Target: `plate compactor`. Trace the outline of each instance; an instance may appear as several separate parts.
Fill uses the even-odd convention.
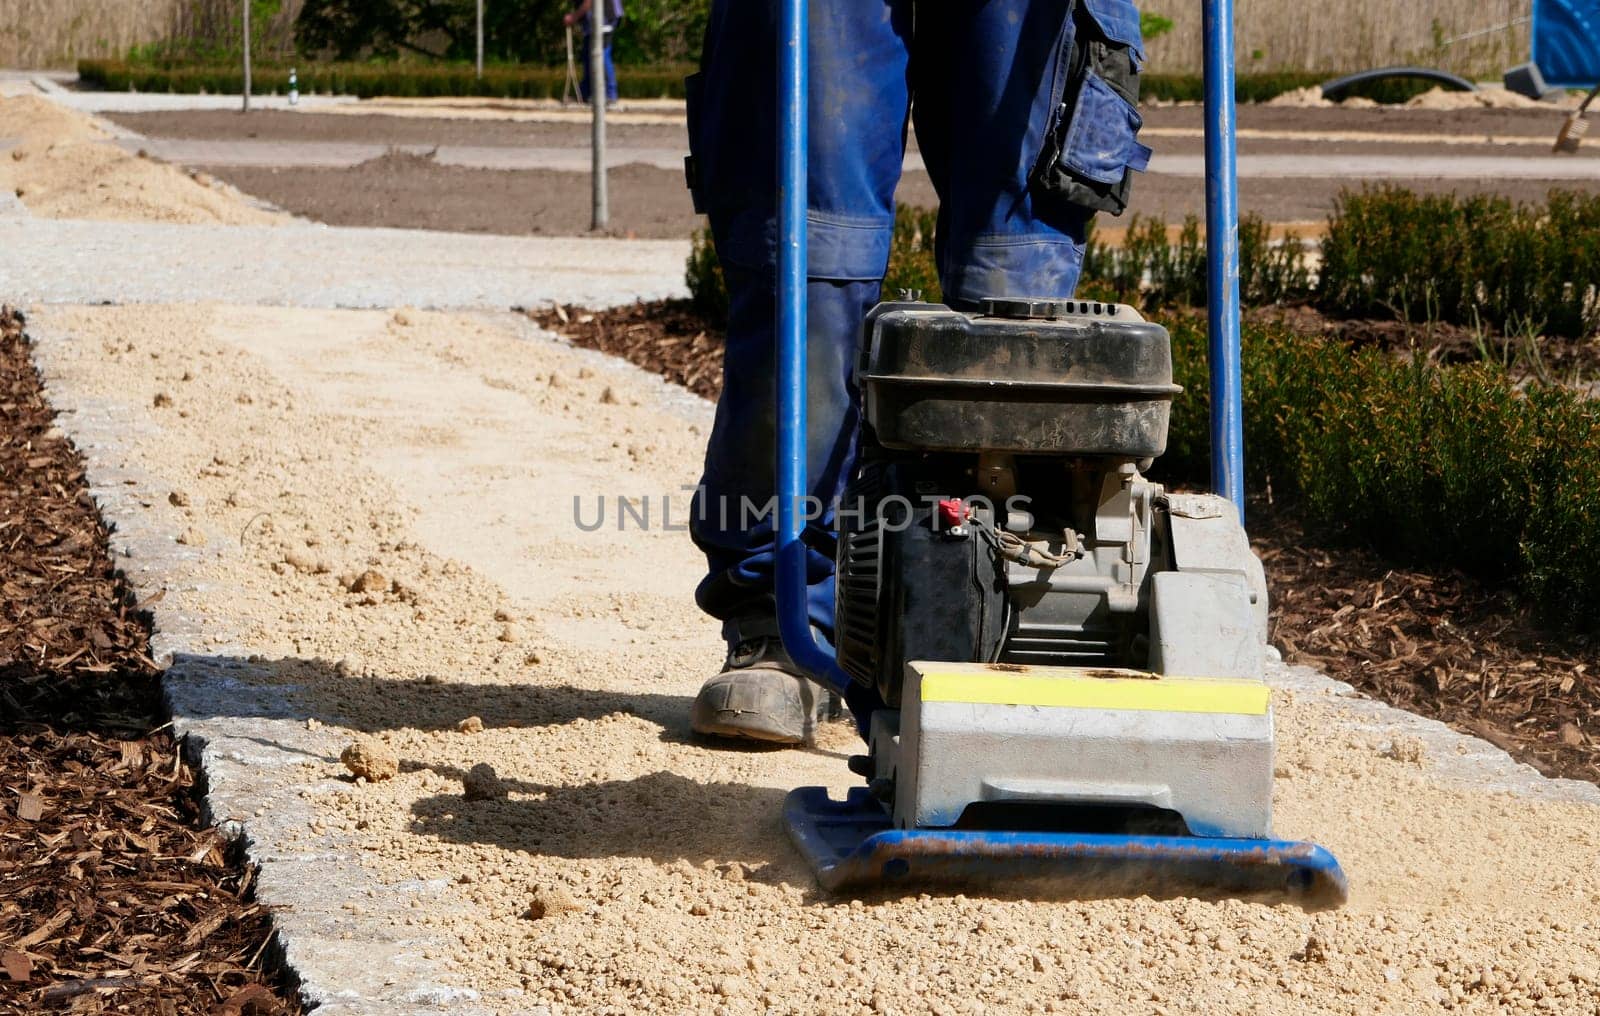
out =
[[[1222,495],[1169,493],[1142,474],[1165,449],[1174,386],[1169,334],[1128,307],[1075,300],[994,298],[972,311],[919,302],[882,303],[867,318],[858,370],[864,422],[860,463],[839,511],[835,650],[816,641],[807,616],[802,515],[805,491],[805,0],[782,0],[787,46],[780,46],[783,141],[780,162],[777,601],[784,646],[815,679],[839,691],[855,681],[876,688],[887,707],[871,716],[867,753],[850,762],[865,782],[839,801],[818,786],[794,790],[785,804],[790,834],[826,889],[870,888],[898,882],[1017,883],[1075,895],[1263,894],[1321,907],[1344,901],[1347,884],[1336,860],[1320,846],[1271,839],[1274,719],[1265,678],[1267,594],[1261,565],[1248,546],[1239,509],[1237,261],[1233,246],[1212,245],[1213,442]],[[1207,182],[1211,237],[1234,235],[1231,56],[1229,0],[1207,0],[1207,64],[1223,50],[1226,88],[1208,90],[1208,126],[1221,180]]]

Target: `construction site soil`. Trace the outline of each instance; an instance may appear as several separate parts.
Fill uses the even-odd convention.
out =
[[[1307,532],[1290,506],[1257,498],[1250,506],[1252,541],[1263,560],[1271,590],[1272,638],[1287,662],[1308,665],[1393,705],[1441,720],[1492,743],[1548,775],[1600,782],[1600,649],[1589,638],[1544,630],[1506,594],[1459,573],[1398,568],[1372,551],[1327,532]],[[711,400],[721,388],[721,335],[686,301],[668,301],[600,311],[555,308],[533,312],[534,320],[578,345],[621,357]],[[1291,315],[1300,328],[1312,323],[1403,350],[1414,337],[1382,322],[1329,322],[1304,307]]]
[[[285,986],[264,972],[271,932],[269,915],[251,900],[252,871],[242,868],[204,816],[194,773],[165,727],[158,671],[148,655],[149,630],[130,604],[107,551],[107,535],[86,489],[83,460],[57,428],[33,367],[20,314],[0,308],[0,1011],[33,1012],[63,1010],[235,1016],[299,1012]]]
[[[233,111],[185,111],[106,114],[109,120],[146,136],[210,140],[237,139],[362,142],[394,144],[544,146],[587,147],[589,130],[587,123],[557,123],[522,120],[364,114],[356,111],[320,112],[255,111],[244,117]],[[1564,113],[1559,108],[1434,110],[1391,106],[1371,108],[1319,107],[1289,107],[1245,104],[1238,108],[1238,126],[1241,131],[1306,131],[1330,134],[1375,132],[1470,137],[1515,136],[1553,139]],[[686,143],[683,124],[608,124],[608,141],[614,146],[660,147]],[[1141,110],[1146,128],[1203,128],[1203,113],[1199,105],[1144,106]]]

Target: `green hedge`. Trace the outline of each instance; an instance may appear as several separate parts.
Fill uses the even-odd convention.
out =
[[[565,77],[565,67],[527,64],[491,65],[480,83],[469,64],[328,63],[308,61],[298,65],[301,91],[374,97],[490,96],[512,98],[560,98]],[[101,89],[183,93],[236,93],[242,90],[242,72],[237,65],[154,60],[137,62],[89,59],[78,61],[79,75],[85,83]],[[691,64],[617,66],[619,87],[625,98],[683,97],[683,78],[695,69]],[[1283,93],[1321,83],[1333,75],[1304,72],[1242,74],[1236,78],[1236,94],[1240,102],[1265,102]],[[1147,101],[1201,101],[1205,92],[1200,75],[1143,74],[1142,95]],[[288,68],[284,64],[253,68],[254,86],[262,92],[286,91]],[[1402,101],[1415,92],[1410,83],[1370,85],[1361,93],[1382,101]]]
[[[1151,307],[1204,306],[1207,299],[1207,259],[1201,223],[1196,216],[1187,216],[1175,241],[1168,240],[1166,223],[1158,218],[1134,215],[1129,220],[1127,233],[1121,246],[1108,246],[1096,240],[1091,229],[1079,284],[1099,298]],[[1304,246],[1292,232],[1275,243],[1268,222],[1252,213],[1240,219],[1240,281],[1242,302],[1252,306],[1272,305],[1308,297],[1313,287]]]
[[[1499,368],[1488,364],[1444,367],[1271,327],[1245,327],[1242,358],[1247,464],[1253,487],[1299,497],[1313,519],[1369,541],[1394,558],[1431,567],[1451,567],[1518,588],[1547,619],[1589,632],[1600,624],[1600,453],[1600,404],[1556,386],[1523,389]],[[1171,323],[1178,378],[1185,390],[1174,410],[1169,450],[1157,467],[1168,476],[1202,483],[1208,474],[1208,383],[1204,322],[1187,313]]]
[[[1594,334],[1600,323],[1600,195],[1553,190],[1544,204],[1522,204],[1497,196],[1419,195],[1393,185],[1343,193],[1337,200],[1323,245],[1317,301],[1329,312],[1351,317],[1396,316],[1406,320],[1436,320],[1469,326],[1490,326],[1509,333],[1525,331],[1574,338]]]
[[[1397,559],[1429,567],[1456,568],[1518,589],[1550,621],[1592,631],[1600,613],[1600,448],[1600,404],[1561,387],[1522,386],[1497,365],[1443,366],[1272,327],[1245,325],[1241,351],[1250,485],[1298,500],[1315,521],[1369,541]],[[1171,481],[1205,483],[1209,473],[1209,388],[1204,320],[1191,309],[1162,316],[1172,331],[1177,380],[1186,389],[1174,409],[1169,447],[1157,466],[1158,476]],[[933,213],[900,208],[885,291],[920,289],[925,299],[940,300],[932,256]],[[1129,244],[1156,259],[1155,279],[1175,298],[1196,293],[1204,274],[1196,223],[1187,224],[1176,246],[1167,244],[1164,227],[1139,223]],[[1243,231],[1253,239],[1243,260],[1256,267],[1242,287],[1247,294],[1302,288],[1304,268],[1285,265],[1258,223]],[[726,294],[708,232],[696,236],[687,279],[697,302],[715,323],[725,322]],[[1087,277],[1079,295],[1096,299],[1119,299],[1115,273]],[[1146,254],[1126,260],[1097,245],[1101,265],[1122,265],[1123,285]]]
[[[1313,72],[1247,73],[1236,75],[1235,91],[1237,102],[1265,102],[1283,93],[1320,84],[1334,75]],[[1148,73],[1140,75],[1140,95],[1144,101],[1199,102],[1204,99],[1204,83],[1201,75]]]
[[[332,94],[371,97],[433,97],[476,96],[531,99],[558,99],[563,96],[566,68],[531,65],[490,65],[480,81],[471,65],[433,65],[307,62],[296,66],[299,90],[304,94]],[[120,91],[227,94],[242,92],[242,69],[237,66],[138,64],[107,60],[81,60],[78,68],[81,81],[95,88]],[[625,98],[683,98],[683,78],[694,69],[688,66],[618,67],[618,92]],[[288,91],[289,66],[273,65],[252,68],[253,91],[261,94]]]

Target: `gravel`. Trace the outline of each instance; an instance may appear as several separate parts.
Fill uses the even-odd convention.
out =
[[[690,246],[681,241],[629,241],[600,238],[525,238],[401,230],[293,225],[277,227],[226,227],[0,217],[0,272],[8,298],[21,303],[153,303],[207,300],[283,306],[364,308],[400,306],[501,309],[557,300],[599,307],[686,294],[682,269]]]

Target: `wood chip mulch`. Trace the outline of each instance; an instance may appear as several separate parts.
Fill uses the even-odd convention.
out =
[[[270,917],[251,898],[252,871],[240,865],[215,831],[203,825],[195,775],[168,731],[146,621],[133,610],[109,556],[106,531],[86,489],[83,459],[55,428],[30,358],[21,315],[0,307],[0,1012],[116,1012],[226,1016],[300,1013],[286,983],[264,963],[271,937]]]
[[[1266,567],[1273,599],[1273,640],[1289,662],[1307,664],[1376,698],[1486,739],[1548,775],[1600,782],[1600,647],[1586,638],[1541,630],[1507,595],[1460,574],[1396,568],[1367,548],[1346,546],[1331,534],[1305,532],[1287,506],[1251,506],[1251,534]],[[536,322],[578,346],[617,355],[710,399],[720,392],[721,334],[708,326],[685,299],[595,311],[557,307],[528,312]]]
[[[1591,638],[1542,630],[1505,594],[1459,573],[1434,573],[1392,566],[1371,550],[1307,534],[1289,510],[1252,505],[1251,538],[1265,565],[1272,603],[1273,640],[1288,662],[1308,665],[1377,698],[1483,738],[1548,775],[1600,783],[1600,649]]]
[[[527,312],[542,327],[555,332],[580,347],[597,350],[627,360],[705,398],[715,400],[722,388],[721,363],[722,335],[719,329],[708,327],[689,300],[668,300],[649,303],[635,303],[598,312],[578,308],[568,309],[559,305]]]

